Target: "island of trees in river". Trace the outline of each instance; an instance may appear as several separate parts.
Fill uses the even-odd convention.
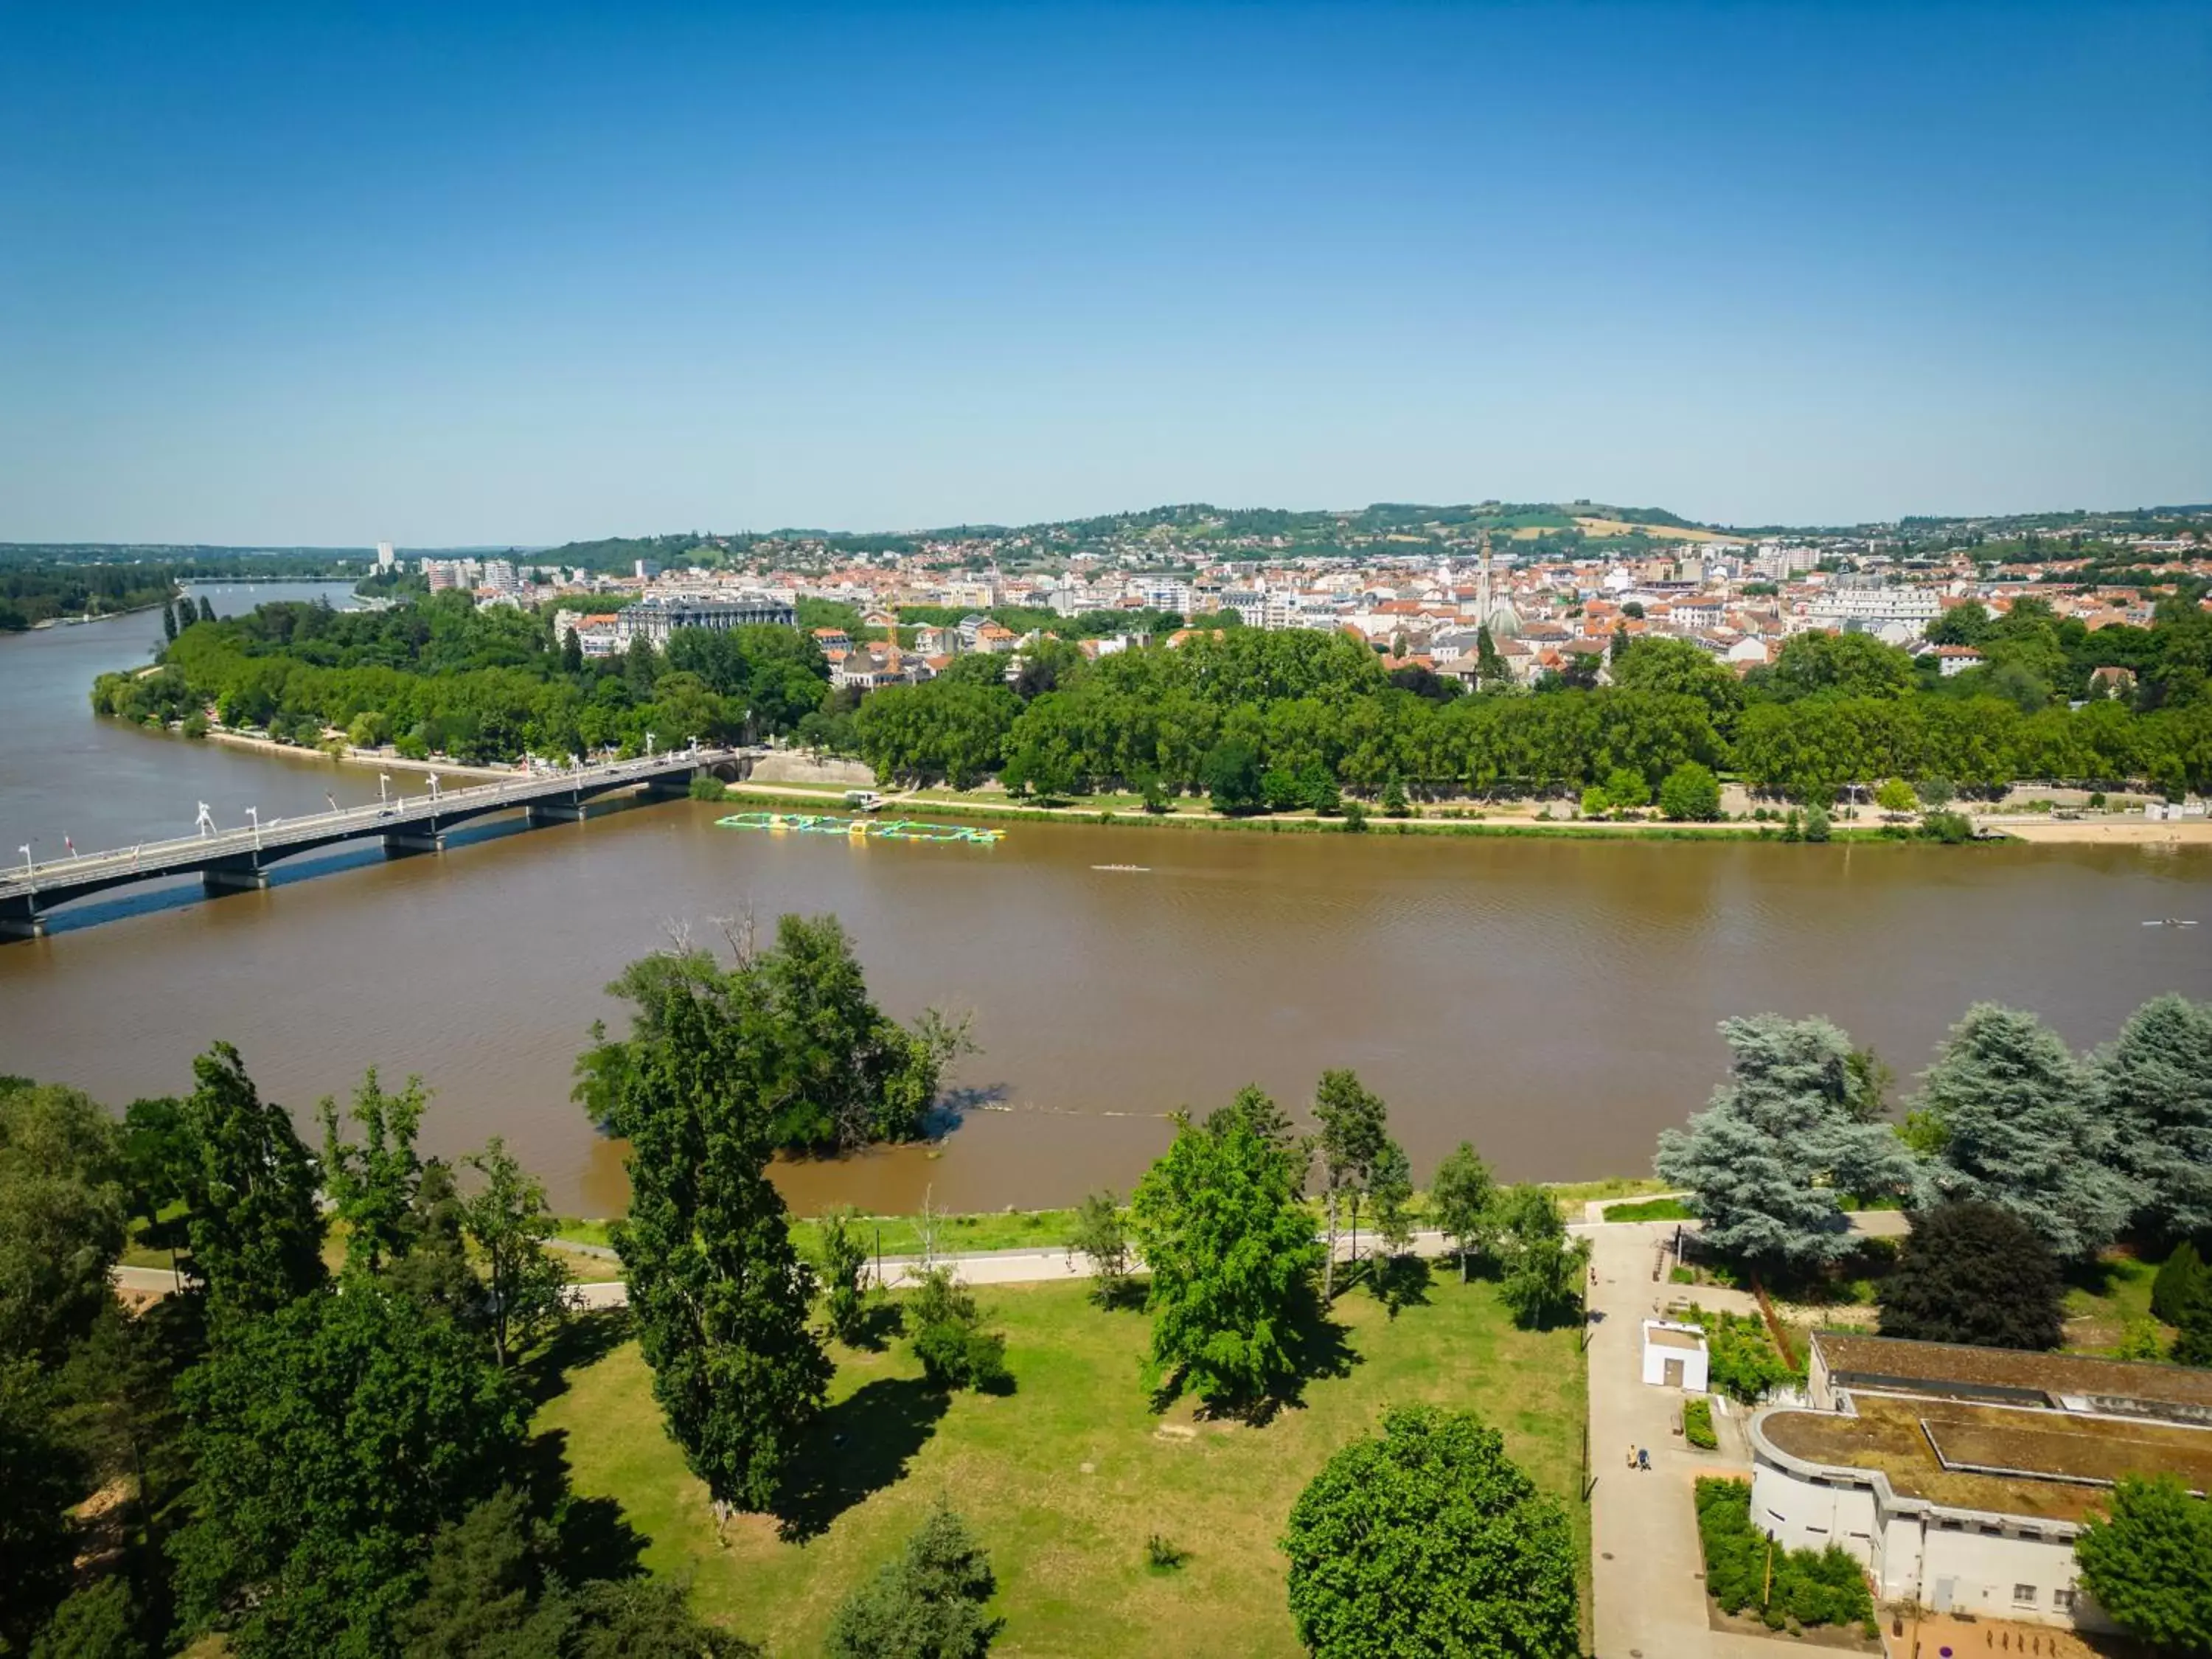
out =
[[[1339,791],[1441,796],[1575,795],[1592,785],[1646,802],[1681,768],[1733,772],[1754,789],[1812,805],[1887,779],[1936,780],[1960,792],[1996,792],[2021,778],[2180,793],[2212,787],[2212,614],[2169,599],[2149,627],[2088,630],[2025,599],[1999,620],[1954,611],[1945,627],[1972,630],[1986,663],[1954,678],[1867,635],[1809,633],[1790,640],[1774,665],[1738,677],[1688,641],[1619,637],[1604,678],[1593,661],[1522,691],[1497,672],[1470,694],[1420,667],[1390,672],[1370,647],[1341,635],[1217,628],[1091,659],[1071,642],[1044,638],[1024,648],[1012,678],[1004,657],[961,656],[933,681],[866,692],[836,689],[805,625],[848,619],[839,608],[809,602],[800,627],[678,632],[661,653],[641,641],[624,657],[591,660],[555,644],[550,615],[473,606],[465,595],[441,595],[376,614],[338,614],[315,605],[277,604],[232,620],[189,619],[155,672],[102,677],[93,692],[96,709],[122,718],[173,723],[211,707],[223,721],[311,745],[337,730],[356,743],[479,763],[702,740],[777,735],[866,760],[884,778],[973,787],[992,777],[1048,795],[1104,787],[1212,793],[1230,811],[1328,804]],[[2119,695],[2094,669],[2129,669]]]

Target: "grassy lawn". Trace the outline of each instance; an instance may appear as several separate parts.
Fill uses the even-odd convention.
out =
[[[1096,1310],[1078,1285],[992,1287],[981,1293],[1006,1336],[1018,1390],[1007,1398],[930,1393],[902,1341],[881,1353],[839,1349],[816,1487],[795,1505],[807,1539],[786,1540],[765,1517],[737,1521],[718,1545],[704,1493],[664,1432],[638,1350],[629,1342],[574,1368],[538,1413],[539,1430],[560,1437],[579,1493],[619,1499],[629,1523],[651,1540],[644,1559],[654,1571],[689,1577],[701,1611],[783,1655],[816,1653],[835,1606],[896,1550],[935,1497],[949,1494],[992,1553],[1006,1628],[994,1652],[1012,1655],[1297,1655],[1276,1542],[1297,1494],[1334,1449],[1372,1429],[1385,1403],[1426,1401],[1477,1411],[1504,1431],[1510,1453],[1569,1507],[1588,1567],[1588,1511],[1577,1501],[1586,1394],[1576,1331],[1516,1332],[1486,1284],[1463,1286],[1440,1273],[1422,1304],[1393,1319],[1362,1290],[1343,1296],[1334,1310],[1346,1364],[1306,1383],[1303,1399],[1262,1427],[1197,1421],[1188,1402],[1153,1415],[1138,1371],[1148,1325],[1141,1312]],[[1157,1574],[1145,1565],[1145,1540],[1156,1531],[1191,1552],[1181,1571]]]
[[[2073,1352],[2107,1352],[2117,1350],[2130,1322],[2149,1320],[2152,1285],[2160,1261],[2109,1253],[2088,1268],[2069,1272],[2064,1307],[2066,1321],[2064,1346]],[[2172,1328],[2160,1324],[2157,1328],[2162,1342],[2170,1345],[2174,1335]]]

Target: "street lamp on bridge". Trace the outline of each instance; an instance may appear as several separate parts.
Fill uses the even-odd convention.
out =
[[[260,827],[257,807],[250,806],[246,810],[252,826],[256,852],[261,849],[261,840]]]

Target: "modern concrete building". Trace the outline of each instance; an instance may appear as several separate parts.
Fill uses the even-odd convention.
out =
[[[2079,1588],[2073,1546],[2082,1522],[2122,1475],[2172,1474],[2194,1492],[2212,1490],[2212,1371],[2077,1356],[1996,1350],[1822,1332],[1813,1337],[1806,1407],[1772,1407],[1756,1414],[1748,1426],[1754,1462],[1752,1516],[1775,1539],[1794,1548],[1838,1545],[1868,1566],[1879,1600],[1992,1617],[2103,1629],[2109,1624]]]

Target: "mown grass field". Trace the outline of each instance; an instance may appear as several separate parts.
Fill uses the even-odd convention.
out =
[[[1586,1391],[1577,1331],[1516,1331],[1486,1283],[1463,1286],[1441,1271],[1419,1304],[1393,1318],[1362,1289],[1340,1298],[1325,1344],[1337,1357],[1266,1425],[1199,1421],[1188,1401],[1156,1416],[1139,1372],[1149,1324],[1141,1312],[1097,1310],[1078,1284],[989,1288],[980,1294],[1007,1340],[1017,1391],[1004,1398],[931,1392],[901,1340],[878,1352],[839,1348],[830,1407],[817,1434],[813,1481],[792,1505],[793,1536],[765,1516],[738,1520],[718,1542],[706,1495],[665,1434],[636,1346],[627,1341],[569,1370],[538,1412],[538,1428],[556,1439],[580,1494],[618,1499],[653,1571],[688,1578],[700,1610],[782,1656],[816,1654],[836,1604],[897,1551],[931,1501],[944,1494],[967,1516],[992,1556],[1006,1628],[994,1652],[1011,1656],[1296,1656],[1278,1540],[1296,1496],[1334,1449],[1372,1429],[1386,1403],[1423,1402],[1474,1410],[1503,1430],[1513,1456],[1569,1508],[1588,1567],[1588,1513],[1578,1500]],[[1148,1568],[1145,1542],[1158,1532],[1191,1553],[1179,1571]]]

